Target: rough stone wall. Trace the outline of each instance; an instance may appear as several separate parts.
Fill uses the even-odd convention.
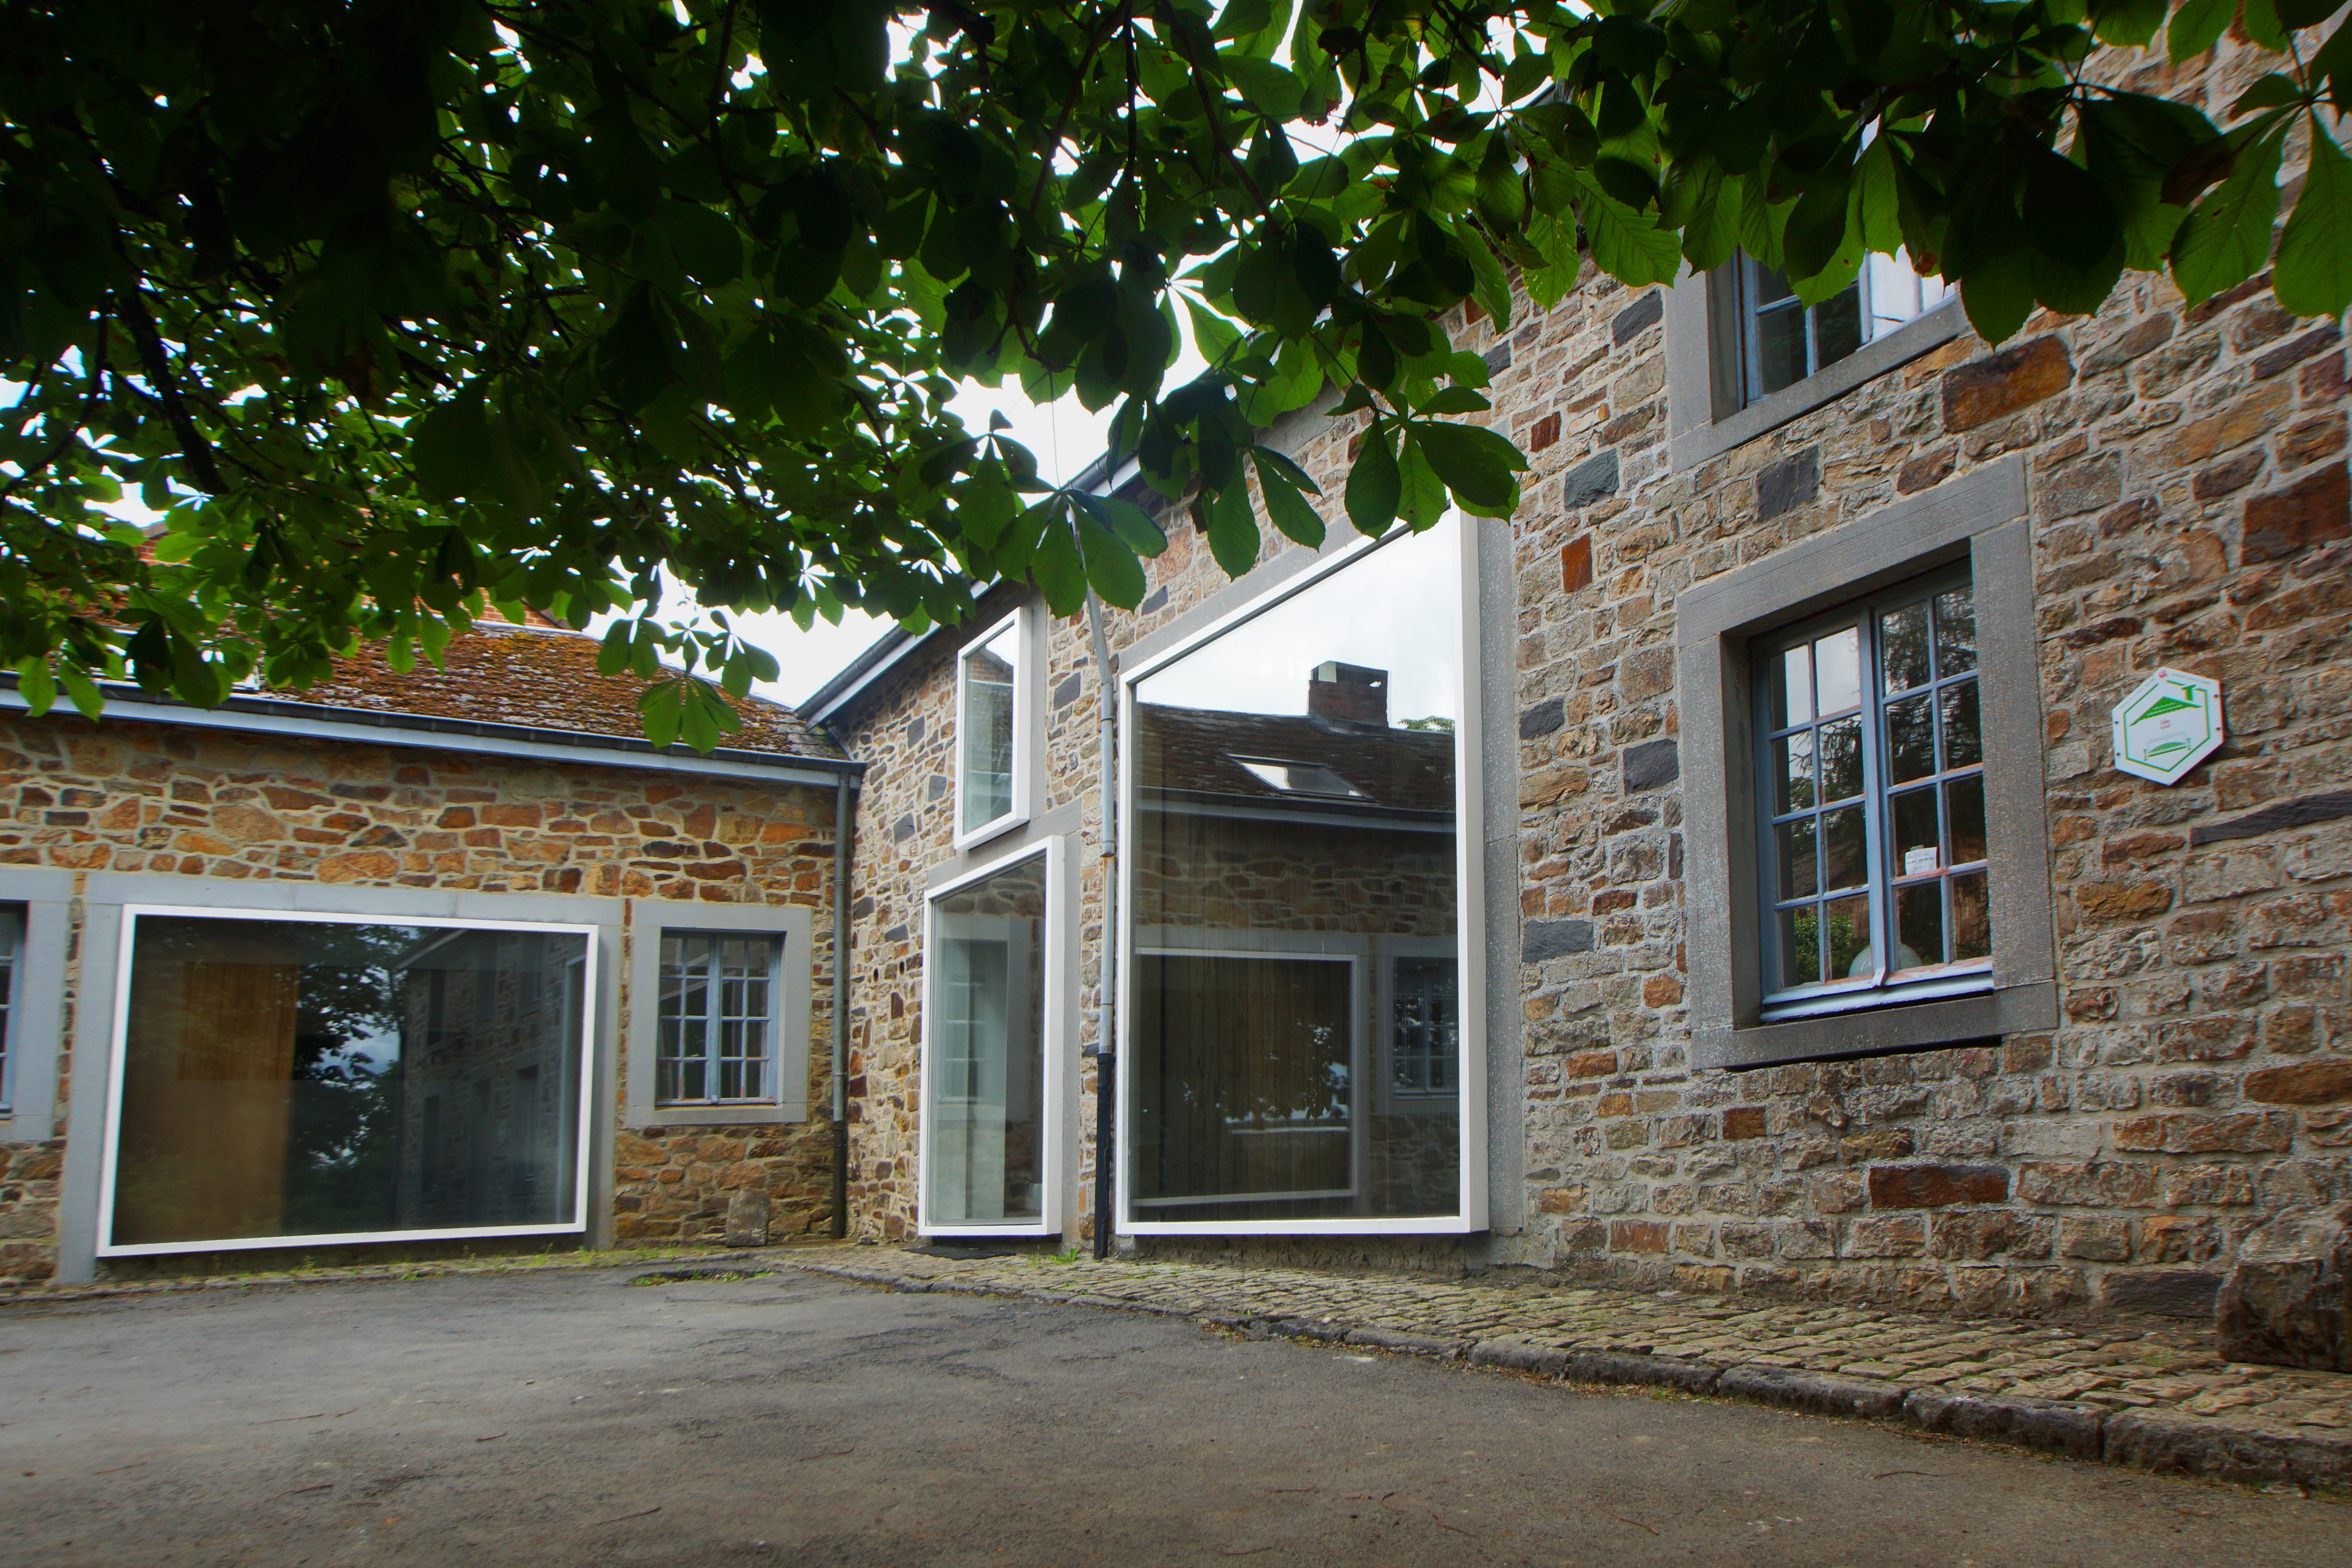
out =
[[[1493,415],[1533,459],[1515,521],[1528,1231],[1486,1252],[1638,1281],[2040,1310],[2105,1305],[2198,1311],[2246,1231],[2281,1205],[2352,1196],[2352,812],[2346,374],[2338,323],[2290,320],[2269,299],[2267,275],[2190,310],[2163,279],[2130,276],[2096,318],[2037,317],[1997,353],[1969,333],[1687,473],[1668,471],[1664,296],[1589,275],[1549,313],[1519,300],[1508,332],[1472,312],[1454,335],[1493,367]],[[1675,597],[1680,591],[2012,453],[2027,461],[2063,1016],[2056,1030],[1992,1043],[1737,1073],[1689,1066]],[[858,1020],[868,1115],[853,1207],[874,1235],[911,1229],[921,868],[948,857],[946,726],[953,669],[942,653],[871,701],[851,751],[876,763],[859,871],[861,970],[888,983]],[[2106,710],[2149,670],[2169,663],[2223,681],[2232,738],[2182,784],[2160,789],[2110,766]],[[1091,1047],[1103,932],[1095,831],[1095,683],[1079,622],[1050,628],[1049,794],[1087,802],[1081,1039]],[[1181,513],[1145,499],[1171,534],[1141,612],[1107,616],[1117,650],[1227,585]],[[2110,80],[2223,107],[2272,63],[2237,38],[2176,69],[2144,51],[2101,56]],[[1423,1268],[1465,1255],[1445,1240],[1154,1242],[1167,1255]],[[1271,436],[1325,485],[1329,524],[1361,420],[1296,416]]]
[[[1527,984],[1532,1250],[1641,1282],[1795,1289],[1872,1299],[2054,1309],[2098,1303],[2199,1311],[2246,1230],[2280,1206],[2352,1195],[2346,945],[2351,934],[2347,630],[2345,360],[2336,322],[2293,321],[2269,299],[2267,275],[2190,310],[2163,279],[2130,278],[2095,319],[2036,318],[1997,354],[1970,334],[1685,475],[1665,471],[1663,332],[1646,300],[1594,292],[1615,314],[1540,327],[1571,368],[1548,401],[1510,406],[1515,432],[1533,446],[1563,422],[1519,519],[1523,907],[1531,922]],[[1682,589],[2013,452],[2027,457],[2063,1019],[2057,1030],[1990,1045],[1732,1074],[1688,1068],[1673,597]],[[2168,663],[2222,680],[2231,740],[2181,784],[2164,789],[2111,767],[2107,712],[2147,672]],[[2266,56],[2226,44],[2216,59],[2134,72],[2136,86],[2225,104],[2263,70]],[[1614,488],[1576,481],[1599,464]]]
[[[232,879],[300,879],[330,884],[807,905],[830,911],[833,811],[830,791],[681,779],[587,763],[560,766],[470,754],[128,722],[14,717],[0,723],[0,865]],[[777,1235],[821,1226],[830,1216],[829,1057],[830,920],[818,919],[810,1058],[810,1121],[781,1127],[624,1131],[617,1170],[616,1226],[624,1243],[696,1239],[717,1229],[730,1192],[748,1184],[771,1191]],[[68,1005],[56,1119],[45,1140],[0,1147],[0,1277],[46,1277],[54,1267],[57,1179],[71,1083],[71,1001],[82,957],[110,964],[111,953],[81,955],[73,944],[66,977],[20,975],[20,984],[64,984]],[[622,955],[623,1010],[610,1035],[625,1051],[627,955]]]

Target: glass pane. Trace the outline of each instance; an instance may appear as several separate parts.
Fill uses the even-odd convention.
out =
[[[1867,897],[1855,897],[1831,901],[1822,907],[1828,957],[1828,975],[1832,980],[1867,977],[1873,971]]]
[[[1891,972],[1943,963],[1943,879],[1937,879],[1901,887],[1895,892],[1896,944]]]
[[[1955,963],[1988,958],[1992,954],[1986,873],[1979,871],[1951,877],[1953,956]]]
[[[1813,310],[1816,370],[1824,368],[1850,355],[1864,342],[1858,287],[1851,286]]]
[[[1798,383],[1808,374],[1804,337],[1804,313],[1801,306],[1792,300],[1776,307],[1759,310],[1756,315],[1758,394],[1769,394]]]
[[[1839,713],[1860,706],[1863,687],[1860,659],[1859,627],[1849,627],[1817,640],[1814,646],[1819,710],[1824,715]]]
[[[533,943],[479,928],[142,914],[134,917],[111,1242],[131,1245],[554,1225],[572,1216],[583,1021],[565,974],[586,956],[583,935],[549,932]]]
[[[1923,602],[1881,616],[1880,649],[1885,693],[1890,695],[1927,684],[1931,677],[1929,649],[1928,606]]]
[[[1773,656],[1769,662],[1767,676],[1769,728],[1776,731],[1810,721],[1812,716],[1810,646],[1803,645]]]
[[[1015,680],[1018,622],[1007,625],[993,637],[965,654],[963,700],[961,732],[961,827],[970,832],[1013,811],[1012,788]]]
[[[1772,815],[1780,816],[1794,810],[1809,809],[1815,804],[1811,756],[1813,735],[1809,732],[1800,732],[1771,743],[1774,788]]]
[[[1885,710],[1887,731],[1887,783],[1897,784],[1930,775],[1936,772],[1933,721],[1930,709],[1931,694],[1926,693],[1887,703]]]
[[[923,1138],[929,1159],[929,1186],[922,1197],[923,1218],[933,1225],[1032,1224],[1044,1215],[1043,1163],[1046,862],[1035,855],[932,901],[934,948],[929,957],[931,986]]]
[[[1983,761],[1979,718],[1978,684],[1973,678],[1947,688],[1939,693],[1944,735],[1944,764],[1947,770],[1979,764]]]
[[[1940,844],[1935,788],[1929,787],[1893,796],[1890,801],[1893,833],[1893,873],[1896,878],[1911,877],[1941,869]]]
[[[1823,724],[1818,731],[1821,797],[1825,801],[1849,799],[1863,794],[1864,773],[1861,752],[1862,727],[1859,716]]]
[[[1824,812],[1820,818],[1825,863],[1822,884],[1829,889],[1865,886],[1867,881],[1864,811],[1858,805]]]
[[[1457,899],[1454,810],[1460,664],[1458,533],[1451,523],[1385,544],[1135,682],[1132,738],[1135,864],[1131,1134],[1122,1151],[1138,1221],[1200,1222],[1458,1215],[1462,1115],[1452,996]],[[1348,797],[1286,795],[1243,763],[1269,758],[1328,770],[1359,792]]]
[[[1813,894],[1819,887],[1815,818],[1805,817],[1775,828],[1779,889],[1777,899],[1781,901]]]
[[[1817,984],[1822,979],[1818,906],[1810,904],[1780,911],[1780,987],[1790,987]]]
[[[1937,597],[1935,616],[1939,675],[1948,677],[1977,668],[1976,631],[1971,585],[1957,588]]]
[[[1979,774],[1945,784],[1951,864],[1963,865],[1987,858],[1983,776]]]

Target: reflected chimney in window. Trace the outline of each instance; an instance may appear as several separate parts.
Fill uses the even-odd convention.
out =
[[[1387,729],[1389,671],[1328,660],[1314,668],[1308,687],[1307,715],[1326,724]]]

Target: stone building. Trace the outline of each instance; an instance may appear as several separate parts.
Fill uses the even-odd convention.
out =
[[[450,646],[446,668],[394,672],[373,652],[346,660],[299,702],[241,695],[215,711],[121,699],[96,724],[59,710],[36,720],[12,694],[0,717],[0,913],[9,979],[0,1065],[0,1277],[267,1266],[279,1259],[415,1256],[420,1248],[698,1241],[726,1229],[779,1238],[827,1225],[832,1210],[831,1005],[835,830],[857,769],[783,708],[749,700],[728,746],[702,758],[643,741],[635,679],[597,674],[595,640],[550,626],[483,626]]]
[[[1266,436],[1323,483],[1332,536],[1318,552],[1266,540],[1255,571],[1229,583],[1184,518],[1121,473],[1091,479],[1153,508],[1170,539],[1139,611],[1102,616],[1103,650],[1016,585],[992,589],[963,626],[887,638],[804,708],[868,768],[855,873],[850,1206],[856,1233],[1096,1236],[1100,1215],[1140,1250],[1444,1266],[1521,1261],[1646,1284],[2044,1311],[2136,1307],[2200,1314],[2251,1230],[2281,1212],[2352,1198],[2352,765],[2345,358],[2338,322],[2287,317],[2262,277],[2190,310],[2163,279],[2131,274],[2095,318],[2038,316],[1996,353],[1936,283],[1876,262],[1849,294],[1810,310],[1744,258],[1715,274],[1635,290],[1592,273],[1554,308],[1447,323],[1491,370],[1491,416],[1533,458],[1517,515],[1376,545],[1349,534],[1335,502],[1365,416],[1295,416]],[[2170,784],[2118,769],[2110,711],[2160,668],[2218,681],[2228,739]],[[1016,1126],[1040,1150],[1023,1205],[982,1215],[962,1198],[971,1162],[926,1163],[927,1126]],[[2229,37],[2198,61],[2111,50],[2098,65],[2136,88],[2224,106],[2271,64]],[[1385,804],[1344,749],[1376,738],[1423,751],[1446,781],[1407,834],[1366,832]],[[969,934],[940,911],[964,889],[1016,873],[1044,891],[1021,922]],[[1311,692],[1349,667],[1387,691],[1384,711],[1338,718]],[[1427,1132],[1400,1178],[1372,1155],[1409,1105]],[[975,952],[1005,942],[1046,956],[1023,994]],[[981,1091],[971,1060],[992,1053],[1012,1073]]]

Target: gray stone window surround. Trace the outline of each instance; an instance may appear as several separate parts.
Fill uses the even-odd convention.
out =
[[[76,970],[78,984],[72,1045],[77,1065],[59,1205],[58,1279],[80,1283],[95,1278],[99,1214],[125,905],[183,905],[196,909],[355,914],[409,920],[472,919],[595,926],[598,980],[586,1092],[594,1105],[611,1106],[617,1089],[613,1043],[619,996],[618,974],[624,912],[622,900],[571,896],[355,887],[292,880],[238,881],[156,874],[91,874],[83,886]],[[614,1126],[609,1113],[589,1117],[589,1143],[580,1158],[587,1187],[585,1246],[600,1247],[612,1245]]]
[[[23,910],[24,929],[9,998],[5,1061],[0,1064],[0,1142],[39,1142],[53,1136],[62,1033],[70,901],[74,895],[75,872],[40,868],[0,868],[0,905],[13,905]]]
[[[627,900],[630,942],[625,1125],[635,1128],[779,1125],[807,1121],[811,999],[813,984],[814,922],[813,909],[803,905],[711,904],[688,900]],[[778,992],[772,1004],[775,1037],[771,1044],[773,1095],[767,1101],[663,1106],[656,1100],[660,940],[666,932],[753,933],[782,938]]]
[[[1676,603],[1678,681],[1684,732],[1693,1065],[1702,1068],[1739,1068],[1958,1043],[2055,1026],[2057,1004],[2032,556],[2021,458],[2010,457],[1682,593]],[[1967,561],[1976,589],[1988,784],[1987,812],[1994,952],[1993,989],[1963,997],[1870,1007],[1769,1025],[1759,1024],[1761,907],[1748,648],[1756,638],[1910,578]]]
[[[1677,473],[1750,441],[1954,339],[1969,327],[1958,295],[1806,379],[1734,410],[1719,408],[1714,369],[1717,356],[1716,318],[1709,300],[1718,285],[1716,273],[1691,273],[1688,268],[1666,292],[1665,315],[1670,468]]]

